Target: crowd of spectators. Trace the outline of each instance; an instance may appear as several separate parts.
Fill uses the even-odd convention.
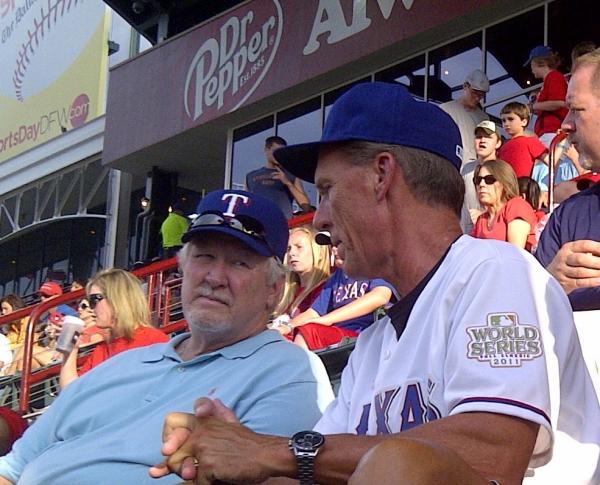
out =
[[[567,78],[558,71],[559,59],[546,45],[532,49],[528,62],[535,77],[543,80],[542,89],[531,101],[531,107],[513,101],[501,109],[502,127],[510,139],[503,140],[497,123],[480,114],[479,102],[489,89],[489,82],[482,71],[475,71],[465,80],[463,96],[451,106],[441,107],[451,115],[464,110],[468,115],[459,125],[463,143],[469,132],[471,158],[462,160],[461,173],[466,187],[461,221],[462,230],[476,238],[502,240],[530,252],[534,252],[548,216],[548,199],[544,197],[550,142],[567,122]],[[344,262],[327,233],[319,233],[310,226],[291,228],[283,262],[287,268],[280,298],[269,306],[271,326],[303,349],[319,350],[356,337],[374,323],[387,308],[403,297],[390,283],[381,279],[356,279],[345,274],[342,268]],[[95,367],[116,355],[130,349],[169,341],[168,336],[151,325],[146,296],[139,279],[120,268],[100,271],[88,282],[73,282],[72,289],[85,288],[87,296],[77,302],[77,309],[61,304],[51,308],[35,330],[34,367],[62,361],[59,386],[63,389]],[[286,208],[294,200],[305,209],[309,209],[300,181],[281,167],[272,155],[275,149],[286,145],[285,140],[273,136],[266,144],[267,167],[249,175],[248,185],[263,193],[275,181],[285,189]],[[26,318],[6,324],[5,335],[0,334],[0,372],[7,374],[21,371]],[[575,145],[563,144],[556,153],[563,165],[557,164],[558,182],[581,175],[586,170]],[[84,328],[72,350],[62,355],[55,349],[62,319],[66,315],[77,315],[84,323]],[[211,264],[232,257],[223,248],[240,249],[225,238],[203,249],[201,256]],[[39,289],[40,300],[44,302],[61,295],[64,291],[58,283],[46,280]],[[6,295],[0,302],[3,316],[25,306],[17,295]],[[240,230],[245,236],[261,234],[244,226],[244,219],[234,219],[224,224],[229,230]],[[216,225],[211,212],[211,223],[194,222],[186,233],[188,239],[203,227]],[[176,255],[186,240],[180,238],[164,248],[168,256]],[[530,120],[530,108],[537,116],[533,137],[525,132]],[[95,347],[82,365],[78,358],[80,349],[91,345]],[[190,265],[189,254],[181,254],[181,264]],[[207,293],[201,296],[224,304],[218,297]],[[544,251],[546,267],[556,263]],[[569,211],[573,200],[568,198],[561,211]],[[247,197],[240,191],[236,196]]]

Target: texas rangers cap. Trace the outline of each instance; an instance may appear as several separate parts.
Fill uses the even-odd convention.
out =
[[[523,65],[524,67],[529,65],[534,58],[539,57],[546,57],[552,55],[552,50],[550,47],[542,45],[538,45],[531,50],[529,54],[527,61]]]
[[[465,79],[465,80],[473,89],[484,92],[488,92],[490,87],[489,80],[485,73],[477,68],[469,74]]]
[[[237,239],[261,255],[268,257],[274,256],[282,260],[286,252],[289,232],[286,218],[280,208],[273,202],[261,196],[246,191],[236,190],[219,190],[207,194],[198,205],[196,218],[192,221],[188,230],[182,237],[182,242],[187,242],[208,232],[215,232],[227,234]]]
[[[475,135],[479,129],[483,130],[489,135],[495,133],[501,139],[501,133],[500,128],[495,122],[488,120],[484,120],[477,125],[474,131]]]
[[[45,281],[41,286],[38,291],[39,295],[46,297],[55,296],[59,296],[63,294],[62,287],[57,283],[53,281]]]
[[[277,149],[274,153],[275,159],[293,175],[313,183],[320,148],[332,143],[351,141],[365,141],[406,146],[423,150],[439,155],[460,170],[462,151],[460,133],[453,119],[436,105],[415,100],[402,85],[378,82],[358,84],[336,100],[327,118],[321,139],[316,142],[293,145]]]

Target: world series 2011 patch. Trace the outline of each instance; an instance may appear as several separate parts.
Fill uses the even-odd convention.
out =
[[[476,359],[481,362],[488,362],[491,367],[520,367],[523,361],[532,360],[542,355],[543,352],[539,329],[532,325],[520,324],[517,313],[493,313],[487,315],[487,324],[482,326],[467,327],[466,331],[470,338],[468,345],[467,358]]]

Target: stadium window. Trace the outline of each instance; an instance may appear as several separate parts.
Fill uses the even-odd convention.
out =
[[[420,99],[424,99],[425,75],[425,55],[420,55],[397,64],[375,74],[375,81],[394,82],[404,85],[413,96]]]
[[[429,74],[427,88],[427,99],[440,103],[456,99],[462,95],[462,87],[465,79],[474,69],[483,69],[482,40],[482,33],[478,32],[440,47],[430,52],[429,57]]]
[[[322,117],[321,106],[321,98],[317,97],[277,113],[277,134],[282,137],[290,144],[294,144],[312,141],[320,138],[322,130],[321,121]],[[317,202],[317,193],[314,185],[304,182],[304,188],[310,200],[312,205],[316,206]]]

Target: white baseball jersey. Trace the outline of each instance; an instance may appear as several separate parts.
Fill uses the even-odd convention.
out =
[[[516,416],[539,424],[540,428],[530,466],[542,466],[550,460],[556,429],[569,435],[571,448],[582,444],[581,464],[570,463],[585,477],[569,483],[600,483],[600,474],[597,469],[600,447],[600,410],[589,375],[582,358],[568,299],[556,281],[527,253],[508,243],[462,236],[452,246],[439,266],[413,291],[392,308],[388,315],[363,332],[344,372],[338,397],[329,407],[315,429],[325,434],[346,433],[375,435],[400,432],[439,418],[465,412],[491,412]],[[556,450],[554,462],[560,459]]]

